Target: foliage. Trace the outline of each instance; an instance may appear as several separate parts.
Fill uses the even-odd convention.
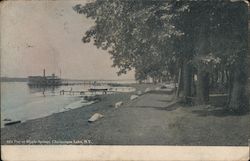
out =
[[[120,69],[118,75],[125,73],[129,70],[135,69],[136,79],[142,80],[148,77],[154,78],[169,77],[176,78],[178,71],[188,64],[195,68],[195,70],[185,70],[187,76],[192,76],[196,73],[206,73],[206,79],[201,78],[197,84],[204,84],[204,88],[209,83],[208,78],[208,74],[228,73],[227,80],[230,84],[229,91],[241,91],[234,88],[232,81],[239,82],[244,86],[247,79],[246,71],[247,65],[245,60],[247,56],[247,22],[246,5],[243,1],[238,1],[222,0],[214,1],[206,0],[202,1],[194,0],[187,1],[163,0],[152,0],[148,1],[142,0],[97,0],[83,5],[77,5],[72,8],[80,14],[83,14],[95,21],[95,25],[88,30],[82,40],[85,43],[93,42],[96,47],[106,50],[111,54],[113,62],[113,66]],[[191,86],[189,78],[184,86]],[[239,100],[235,93],[234,100]]]
[[[161,73],[167,69],[171,65],[177,61],[175,53],[173,51],[173,45],[174,41],[173,37],[179,37],[183,35],[181,31],[175,28],[174,24],[172,23],[173,19],[179,16],[180,12],[184,12],[185,8],[179,7],[179,9],[172,13],[173,7],[170,1],[145,1],[141,0],[133,1],[119,1],[105,0],[107,1],[97,0],[97,1],[84,5],[86,6],[77,5],[73,8],[79,13],[83,13],[88,17],[95,19],[95,25],[91,29],[87,31],[83,39],[83,42],[90,42],[92,38],[96,46],[109,51],[112,56],[114,67],[118,67],[120,70],[118,74],[126,73],[126,71],[134,68],[137,70],[145,70],[141,72],[154,76],[157,71]],[[162,69],[158,68],[161,63]],[[142,66],[146,66],[143,69]]]

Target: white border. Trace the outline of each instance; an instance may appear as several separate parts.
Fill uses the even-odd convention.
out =
[[[218,161],[245,161],[249,160],[249,147],[245,146],[240,147],[232,146],[177,146],[73,146],[69,145],[63,146],[62,145],[58,146],[51,145],[47,146],[39,145],[1,145],[2,160],[11,161],[18,161],[16,160],[25,161],[40,161],[44,160],[49,161],[53,161],[62,160],[60,161],[69,160],[94,161],[98,160],[103,161],[116,161],[120,160],[135,161],[161,161],[165,160],[178,161],[201,161],[199,160],[205,161],[209,160]]]

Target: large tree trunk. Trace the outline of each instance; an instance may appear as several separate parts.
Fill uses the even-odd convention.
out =
[[[239,20],[242,24],[238,26],[240,30],[239,31],[241,43],[238,45],[241,45],[241,52],[238,53],[237,56],[235,64],[233,68],[233,76],[232,89],[230,93],[229,106],[228,105],[229,110],[234,112],[243,113],[247,111],[249,111],[249,99],[247,94],[248,72],[248,68],[249,68],[248,64],[248,60],[247,60],[249,52],[248,43],[248,39],[247,35],[248,31],[248,7],[244,2],[240,3],[240,1],[238,5],[241,5],[241,10]]]
[[[206,15],[202,15],[203,20],[201,20],[200,24],[197,31],[197,39],[195,44],[196,52],[198,53],[196,62],[197,64],[197,73],[196,100],[196,104],[202,105],[203,104],[207,104],[209,100],[209,77],[208,68],[207,70],[208,65],[205,63],[203,58],[207,56],[211,51],[211,37],[210,28],[208,23],[210,18],[208,14]]]
[[[183,88],[184,86],[183,90],[184,88],[183,92],[185,101],[187,104],[191,103],[192,99],[191,101],[191,94],[192,90],[191,92],[192,86],[192,76],[193,76],[192,72],[192,68],[191,64],[188,63],[184,63],[183,70],[183,86],[184,84]]]
[[[236,68],[233,73],[233,80],[231,89],[229,95],[229,105],[228,107],[230,111],[239,113],[243,113],[249,111],[249,99],[247,95],[247,71],[245,66],[244,68],[244,64],[240,63],[241,67]],[[243,64],[243,68],[242,66]]]
[[[197,93],[196,93],[197,95],[196,100],[197,98],[196,103],[199,104],[207,104],[209,100],[209,73],[202,70],[198,69],[197,78]]]

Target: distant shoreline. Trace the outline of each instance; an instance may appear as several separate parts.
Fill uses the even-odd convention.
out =
[[[28,78],[24,78],[10,77],[1,77],[0,80],[0,82],[27,82],[28,80]]]
[[[113,82],[127,82],[125,81],[131,82],[135,82],[135,80],[131,79],[132,80],[128,79],[120,80],[121,79],[113,80],[97,79],[81,79],[83,80],[79,79],[68,79],[66,78],[61,80],[66,81],[98,81]],[[0,82],[28,82],[28,78],[24,77],[0,77]]]
[[[96,79],[97,80],[93,79],[87,79],[83,80],[77,79],[69,79],[65,78],[67,79],[62,79],[62,81],[68,83],[68,82],[77,83],[82,82],[80,83],[85,82],[92,82],[90,81],[98,83],[117,84],[125,84],[123,83],[127,84],[136,83],[136,81],[134,80],[118,80],[120,79],[116,80],[112,80]],[[20,77],[0,77],[0,82],[28,82],[28,78]]]

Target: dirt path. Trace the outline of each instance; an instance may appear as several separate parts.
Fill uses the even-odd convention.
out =
[[[165,107],[169,104],[172,97],[168,95],[156,94],[146,94],[111,113],[107,113],[105,118],[96,123],[91,130],[92,140],[96,144],[143,145],[247,145],[250,134],[249,119],[250,115],[238,116],[230,116],[224,115],[220,109],[209,109],[202,107],[180,107],[182,106]]]

